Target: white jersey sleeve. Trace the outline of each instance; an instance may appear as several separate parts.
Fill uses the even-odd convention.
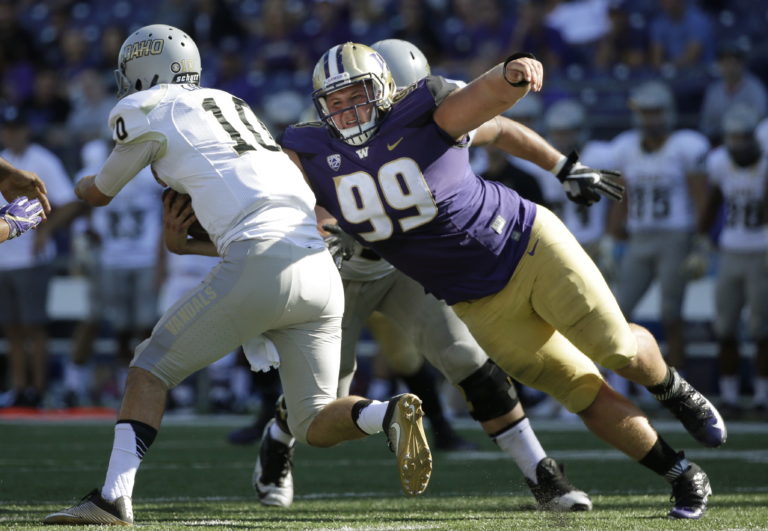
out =
[[[118,144],[129,144],[152,139],[163,142],[164,138],[160,132],[153,129],[148,115],[162,99],[169,85],[160,85],[160,90],[154,91],[140,91],[124,98],[117,103],[110,113],[109,118],[109,126],[112,132],[113,140]]]

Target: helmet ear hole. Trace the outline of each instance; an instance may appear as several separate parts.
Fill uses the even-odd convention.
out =
[[[140,79],[137,79],[135,83],[134,87],[136,91],[141,91],[142,89],[142,83]]]

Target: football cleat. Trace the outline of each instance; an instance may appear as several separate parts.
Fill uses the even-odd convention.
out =
[[[669,500],[674,502],[674,506],[668,514],[668,518],[681,519],[700,519],[706,511],[708,497],[712,494],[710,483],[706,474],[697,464],[691,462],[690,465],[685,472],[672,481],[672,494]]]
[[[133,516],[131,498],[127,496],[123,496],[112,502],[105,500],[98,489],[94,489],[80,500],[78,504],[58,512],[47,515],[43,520],[43,524],[54,525],[120,525],[127,526],[133,524]]]
[[[290,446],[274,439],[270,435],[270,427],[276,422],[273,418],[266,426],[263,432],[259,454],[252,477],[252,482],[261,504],[266,506],[289,507],[293,500],[293,489],[292,464],[295,442]]]
[[[528,485],[536,500],[539,509],[556,512],[581,511],[591,511],[592,503],[588,495],[584,492],[575,488],[568,480],[564,473],[564,466],[558,463],[550,457],[546,457],[539,462],[536,468],[537,484],[526,478]]]
[[[683,425],[690,434],[703,445],[709,447],[719,447],[726,442],[727,430],[722,417],[716,408],[699,392],[695,389],[673,369],[677,383],[671,392],[672,396],[666,398],[657,396],[661,404],[671,412]]]
[[[421,494],[426,490],[431,476],[432,468],[432,457],[422,422],[423,412],[420,399],[416,395],[405,393],[390,399],[384,419],[383,424],[389,447],[396,455],[401,487],[406,494],[413,496]]]

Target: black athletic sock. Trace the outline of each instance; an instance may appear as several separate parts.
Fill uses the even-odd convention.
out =
[[[670,446],[659,436],[656,442],[646,456],[639,460],[640,464],[648,468],[671,482],[675,479],[687,469],[689,464],[683,452],[677,452]]]
[[[142,459],[149,448],[156,438],[158,431],[154,428],[142,422],[134,420],[118,420],[116,424],[130,424],[135,435],[136,443],[136,453],[139,458]]]
[[[679,378],[676,373],[669,365],[667,368],[667,373],[663,381],[656,385],[646,387],[647,390],[659,400],[665,400],[672,397],[676,389],[676,385],[679,380]]]

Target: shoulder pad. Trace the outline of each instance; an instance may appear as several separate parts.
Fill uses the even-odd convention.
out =
[[[401,100],[416,89],[418,85],[418,81],[411,84],[399,90],[394,96],[392,100],[393,104]]]
[[[425,84],[433,96],[436,105],[440,105],[445,98],[460,87],[456,83],[439,76],[429,76],[425,78]]]
[[[163,98],[165,91],[160,86],[156,89],[141,91],[130,95],[119,101],[112,110],[109,117],[109,126],[112,131],[113,139],[117,144],[129,144],[145,137],[152,131],[148,115]]]

